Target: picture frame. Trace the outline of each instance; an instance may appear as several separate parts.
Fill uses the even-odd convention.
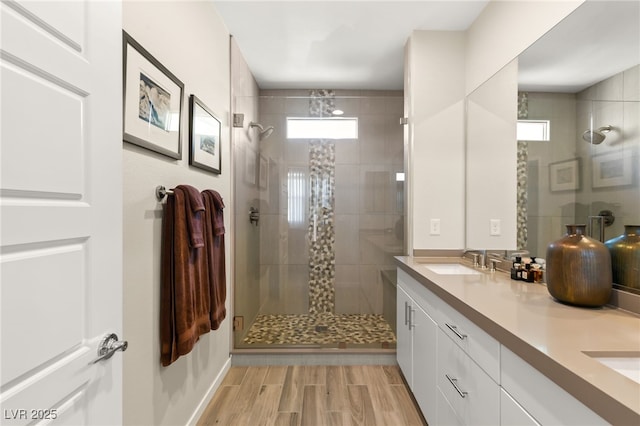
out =
[[[580,158],[573,159],[561,161],[549,164],[549,178],[550,190],[551,192],[574,191],[579,190],[581,186],[580,178],[581,166]]]
[[[133,144],[178,160],[182,158],[181,144],[182,110],[184,84],[173,74],[127,33],[123,31],[123,141]]]
[[[189,99],[189,114],[190,118],[189,127],[189,164],[198,168],[209,171],[215,174],[221,174],[221,122],[211,110],[198,98],[192,94]]]
[[[623,151],[616,151],[609,153],[598,155],[592,157],[592,189],[633,185],[633,159],[637,157]]]
[[[259,188],[264,189],[266,189],[268,185],[268,162],[266,158],[262,155],[260,155],[259,164],[259,169],[258,173],[259,179]]]

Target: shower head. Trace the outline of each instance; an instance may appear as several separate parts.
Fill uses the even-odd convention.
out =
[[[594,130],[586,130],[582,135],[583,140],[587,142],[592,144],[596,144],[596,145],[601,143],[605,140],[606,136],[604,133],[608,133],[612,130],[612,126],[607,125]]]
[[[272,134],[274,130],[273,126],[264,127],[260,124],[255,122],[250,122],[249,124],[249,128],[251,128],[255,127],[258,129],[259,133],[259,140],[262,140],[267,138]]]

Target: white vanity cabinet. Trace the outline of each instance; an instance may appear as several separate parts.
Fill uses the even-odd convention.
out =
[[[417,282],[400,270],[398,274],[397,299],[397,361],[427,422],[434,424],[436,420],[436,343],[438,326],[430,314],[432,310],[429,304],[420,293],[427,291],[423,286],[420,290]]]
[[[500,416],[500,400],[499,385],[495,382],[499,377],[499,343],[492,338],[399,268],[398,273],[397,314],[397,355],[398,363],[426,419],[431,424],[498,425]],[[490,377],[483,369],[487,368],[495,378]]]
[[[511,426],[568,425],[602,425],[609,424],[593,411],[506,347],[460,312],[445,302],[403,270],[398,268],[397,319],[397,359],[403,373],[429,425],[507,425]]]

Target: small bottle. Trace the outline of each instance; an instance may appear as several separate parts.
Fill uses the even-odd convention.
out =
[[[535,281],[535,269],[534,269],[532,264],[528,264],[526,265],[527,273],[527,277],[526,281],[530,283],[536,282]]]
[[[522,269],[521,276],[522,281],[526,281],[528,282],[530,268],[530,264],[526,263],[528,264],[524,264]]]
[[[520,264],[521,259],[520,257],[516,257],[515,262],[513,262],[511,270],[511,279],[516,280],[522,280],[521,262]]]
[[[532,266],[533,278],[535,283],[538,283],[542,282],[543,277],[543,273],[541,267],[541,265],[537,264],[533,264]]]

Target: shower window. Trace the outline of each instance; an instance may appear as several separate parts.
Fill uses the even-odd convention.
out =
[[[287,117],[287,139],[328,139],[332,140],[341,139],[358,139],[358,119],[346,117],[312,118],[304,117]]]
[[[550,141],[550,120],[517,120],[517,141]]]

